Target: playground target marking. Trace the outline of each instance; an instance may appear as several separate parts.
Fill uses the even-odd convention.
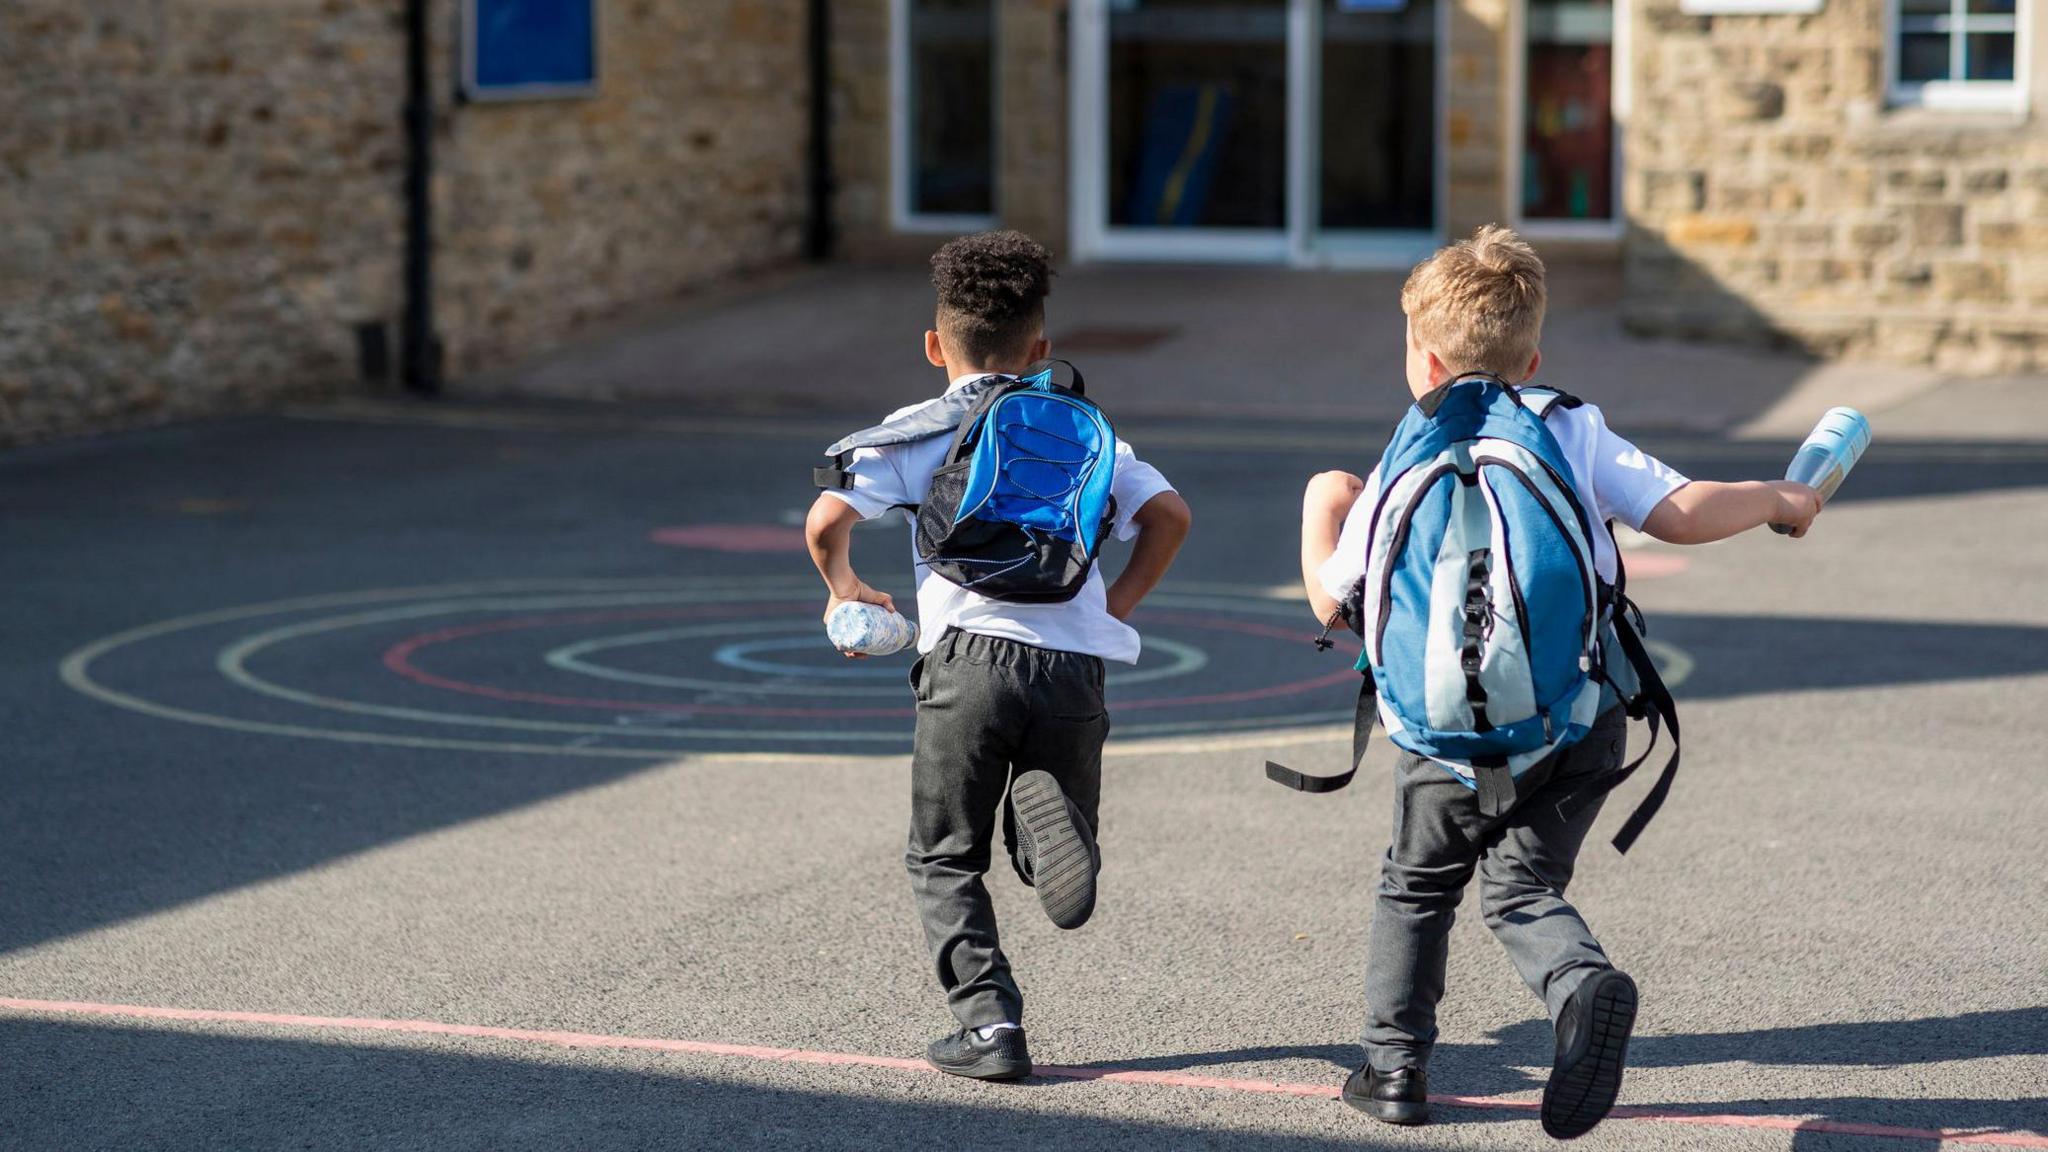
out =
[[[265,603],[170,619],[104,638],[74,652],[60,666],[66,684],[106,703],[162,719],[252,733],[403,747],[660,760],[686,752],[899,753],[909,748],[913,708],[906,682],[909,656],[847,662],[823,640],[816,593],[808,579],[707,580],[555,580],[390,589]],[[1135,621],[1147,635],[1139,666],[1111,664],[1107,680],[1118,741],[1141,740],[1131,751],[1158,749],[1158,738],[1182,737],[1207,750],[1249,741],[1267,747],[1329,737],[1325,726],[1349,722],[1342,686],[1354,684],[1352,641],[1335,658],[1314,656],[1301,607],[1230,586],[1204,585],[1187,592],[1156,592]],[[1651,642],[1673,685],[1692,670],[1684,652]]]
[[[517,581],[369,591],[271,602],[179,617],[106,637],[70,654],[59,669],[67,685],[98,700],[157,718],[244,732],[366,744],[532,754],[662,759],[686,752],[897,753],[908,749],[913,708],[906,682],[909,656],[847,662],[823,640],[817,591],[808,579],[738,579]],[[1322,739],[1322,727],[1348,719],[1340,686],[1354,681],[1348,657],[1318,659],[1307,644],[1313,629],[1298,605],[1261,598],[1252,590],[1207,585],[1197,592],[1157,592],[1135,621],[1147,635],[1139,666],[1111,664],[1107,680],[1118,739],[1204,736],[1203,746],[1221,747],[1228,734],[1251,731]]]

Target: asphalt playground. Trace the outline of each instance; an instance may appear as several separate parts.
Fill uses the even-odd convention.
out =
[[[1293,587],[1299,485],[1317,469],[1370,466],[1385,424],[1140,404],[1119,430],[1175,481],[1197,514],[1184,559],[1138,616],[1147,655],[1109,679],[1115,730],[1104,775],[1102,902],[1088,927],[1059,933],[1004,867],[990,875],[1043,1074],[1016,1086],[957,1082],[921,1068],[923,1043],[952,1025],[923,956],[902,870],[910,716],[903,658],[847,664],[827,649],[798,528],[814,451],[863,413],[868,392],[769,412],[678,397],[365,400],[30,449],[0,456],[0,727],[0,1149],[1074,1148],[1087,1149],[1535,1148],[1550,1029],[1471,908],[1457,928],[1427,1129],[1383,1129],[1334,1099],[1357,1050],[1369,898],[1390,817],[1384,744],[1348,793],[1301,797],[1263,780],[1264,757],[1333,770],[1344,751],[1349,659],[1317,652]],[[1630,540],[1631,583],[1683,710],[1686,764],[1670,804],[1628,858],[1590,846],[1572,892],[1644,998],[1622,1110],[1580,1144],[1601,1149],[2048,1148],[2048,784],[2039,725],[2048,694],[2048,391],[2041,380],[1903,386],[1870,404],[1878,443],[1806,541],[1761,534],[1697,550]],[[1710,428],[1666,422],[1644,444],[1699,478],[1775,476],[1797,440],[1750,418],[1799,391],[1812,368],[1775,361],[1729,388],[1747,409]],[[871,581],[907,592],[906,535],[882,526],[857,533],[856,560]],[[1112,416],[1127,381],[1090,374]],[[1633,785],[1601,820],[1608,835],[1642,789]],[[912,362],[900,396],[932,386]]]

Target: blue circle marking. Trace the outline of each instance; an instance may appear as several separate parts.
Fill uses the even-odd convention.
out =
[[[852,679],[902,679],[906,674],[903,668],[894,664],[872,665],[865,661],[851,661],[831,651],[832,658],[841,661],[837,666],[821,662],[787,663],[755,659],[751,654],[757,652],[800,650],[813,653],[831,650],[812,636],[803,636],[743,641],[724,645],[715,650],[713,658],[716,663],[727,667],[766,675],[820,677]]]

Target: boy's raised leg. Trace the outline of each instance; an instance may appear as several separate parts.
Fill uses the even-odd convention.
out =
[[[1625,754],[1626,718],[1619,709],[1610,709],[1583,740],[1536,770],[1549,776],[1529,781],[1533,788],[1489,841],[1480,865],[1482,915],[1530,988],[1544,1001],[1555,1028],[1555,1056],[1540,1115],[1546,1133],[1568,1139],[1584,1134],[1605,1118],[1619,1095],[1637,1004],[1637,989],[1629,977],[1615,969],[1579,913],[1565,898],[1578,853],[1598,813],[1600,802],[1570,803],[1576,791],[1619,767]]]
[[[1574,990],[1589,976],[1612,965],[1577,909],[1565,897],[1579,852],[1601,808],[1601,799],[1577,805],[1566,803],[1579,788],[1621,765],[1626,737],[1626,716],[1617,709],[1604,714],[1582,741],[1558,754],[1548,774],[1518,804],[1505,823],[1488,841],[1479,865],[1482,917],[1532,991],[1543,1000],[1552,1020],[1558,1019]]]
[[[1100,859],[1097,838],[1102,750],[1110,725],[1104,701],[1104,666],[1098,658],[1071,653],[1032,651],[1029,658],[1044,665],[1032,678],[1041,703],[1016,755],[1010,805],[1005,810],[1007,842],[1020,877],[1034,886],[1049,918],[1062,929],[1078,928],[1088,920],[1094,908]]]

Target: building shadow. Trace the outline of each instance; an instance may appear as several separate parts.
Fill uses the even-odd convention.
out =
[[[386,1046],[12,1018],[0,1020],[0,1099],[7,1100],[0,1150],[147,1148],[169,1152],[220,1148],[514,1150],[604,1149],[847,1150],[906,1148],[1185,1150],[1305,1152],[1315,1149],[1390,1149],[1356,1116],[1356,1133],[1328,1140],[1226,1128],[1209,1122],[1155,1123],[1017,1107],[1031,1087],[919,1084],[912,1091],[860,1096],[857,1088],[799,1087],[787,1064],[774,1069],[775,1086],[740,1079],[761,1068],[698,1060],[669,1072],[654,1058],[511,1052],[502,1047]],[[847,1074],[827,1071],[819,1080],[846,1086]],[[943,1098],[971,1094],[973,1104]]]

